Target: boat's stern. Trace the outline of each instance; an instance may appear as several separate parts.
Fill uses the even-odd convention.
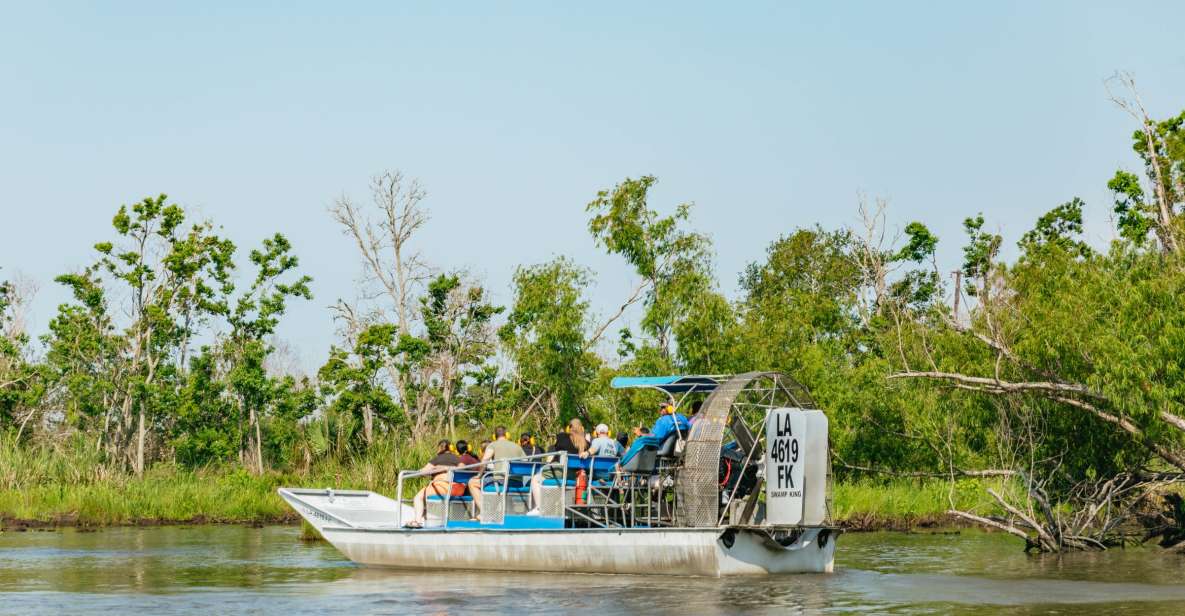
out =
[[[717,564],[719,576],[776,574],[781,573],[829,573],[833,572],[836,541],[841,531],[837,528],[816,527],[795,529],[787,532],[773,532],[763,529],[739,528],[725,528],[717,542]]]

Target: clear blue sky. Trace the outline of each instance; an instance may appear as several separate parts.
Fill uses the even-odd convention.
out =
[[[92,243],[112,237],[109,222],[117,206],[160,192],[217,223],[245,249],[276,230],[290,237],[314,282],[315,301],[295,308],[281,331],[314,370],[334,337],[327,307],[338,297],[353,298],[359,262],[352,246],[332,225],[325,209],[343,191],[363,199],[368,176],[385,168],[401,168],[427,185],[432,219],[419,244],[431,263],[443,268],[470,268],[506,303],[513,267],[567,254],[597,273],[594,307],[608,314],[634,282],[625,264],[599,253],[587,236],[583,206],[597,191],[625,177],[651,173],[661,180],[651,203],[661,209],[693,200],[695,226],[713,236],[723,290],[733,292],[737,273],[779,235],[816,223],[832,227],[854,223],[857,193],[889,198],[891,225],[922,219],[941,236],[943,265],[957,266],[961,219],[980,211],[1013,242],[1039,214],[1076,195],[1087,199],[1092,239],[1105,242],[1110,232],[1105,182],[1117,167],[1135,168],[1128,144],[1133,122],[1107,101],[1102,81],[1117,69],[1132,71],[1154,116],[1185,109],[1185,2],[1063,3],[680,3],[466,3],[460,2],[238,5],[243,3],[14,3],[3,6],[0,22],[0,277],[21,273],[43,284],[33,315],[39,333],[65,296],[51,278],[89,262]]]

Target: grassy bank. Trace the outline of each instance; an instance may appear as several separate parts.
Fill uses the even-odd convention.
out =
[[[302,471],[251,473],[240,467],[210,467],[195,470],[160,462],[138,477],[126,471],[103,463],[99,456],[82,447],[20,448],[0,441],[0,526],[103,526],[225,522],[251,524],[297,521],[298,517],[278,496],[275,489],[282,486],[333,487],[394,493],[399,469],[416,467],[430,457],[431,446],[376,446],[368,454],[343,461],[323,461]]]
[[[990,514],[999,513],[998,507],[986,492],[987,487],[1006,493],[1010,491],[1005,479],[963,479],[953,483],[939,479],[917,479],[899,478],[888,480],[857,480],[836,482],[833,491],[834,516],[841,525],[853,530],[875,530],[892,529],[897,530],[965,523],[946,515],[951,508]]]
[[[139,524],[228,523],[259,524],[298,521],[297,516],[279,498],[275,489],[281,486],[334,487],[372,490],[394,495],[398,470],[417,466],[430,455],[421,446],[400,450],[378,447],[365,456],[342,462],[325,461],[304,472],[269,472],[257,476],[239,468],[218,467],[190,470],[169,464],[157,464],[140,478],[107,466],[84,450],[35,450],[0,446],[0,526],[11,528],[30,526],[73,526],[90,527]],[[945,514],[952,501],[958,508],[993,512],[984,488],[1001,485],[998,479],[987,482],[964,480],[954,483],[933,479],[921,480],[897,479],[888,481],[839,481],[834,488],[835,519],[841,524],[855,530],[900,529],[951,523]]]

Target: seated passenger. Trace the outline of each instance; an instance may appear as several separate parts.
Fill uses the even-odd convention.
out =
[[[568,424],[566,431],[558,433],[550,452],[566,452],[570,455],[581,456],[588,448],[588,442],[586,438],[582,423],[578,418],[573,418]],[[560,468],[558,464],[551,464],[540,473],[533,475],[531,483],[531,495],[533,507],[527,515],[536,516],[541,514],[539,507],[541,502],[543,482],[547,479],[560,479],[564,474],[564,469]],[[551,457],[548,461],[556,461],[556,457]]]
[[[531,456],[544,453],[540,447],[532,443],[532,434],[529,432],[523,432],[519,438],[519,444],[526,455]]]
[[[507,428],[498,425],[495,429],[495,440],[484,450],[481,462],[488,462],[521,458],[526,455],[521,446],[509,439]],[[486,486],[493,485],[500,485],[505,471],[508,467],[508,462],[501,462],[486,466],[487,471],[479,476],[475,476],[469,481],[468,486],[469,492],[475,496],[474,501],[478,515],[480,515],[481,505],[479,495]],[[516,478],[511,478],[507,485],[521,485]]]
[[[456,452],[460,460],[462,466],[477,464],[480,462],[469,450],[467,441],[463,440],[458,440],[456,443]]]
[[[463,494],[464,486],[453,484],[449,477],[448,470],[460,465],[460,458],[450,450],[450,442],[446,438],[438,442],[437,453],[420,471],[431,475],[430,483],[418,492],[413,499],[415,518],[403,526],[410,528],[422,528],[426,521],[426,500],[429,495],[444,497],[447,493],[453,496],[459,496]]]
[[[552,447],[548,453],[564,451],[573,455],[578,455],[584,452],[588,447],[588,441],[581,421],[577,418],[573,418],[568,424],[566,430],[558,433]]]
[[[624,453],[629,447],[628,430],[622,430],[617,434],[618,452]]]
[[[650,432],[660,443],[677,431],[685,434],[688,430],[690,425],[686,417],[682,414],[677,412],[672,404],[664,404],[660,409],[661,416],[658,418]]]
[[[594,456],[602,456],[617,457],[621,454],[618,448],[618,442],[608,437],[609,429],[607,425],[602,423],[596,426],[594,432],[595,436],[586,452],[581,454],[581,457]]]

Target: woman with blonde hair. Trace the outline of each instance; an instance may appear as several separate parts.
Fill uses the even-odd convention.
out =
[[[570,454],[580,455],[586,451],[589,445],[589,441],[584,428],[579,418],[573,418],[568,423],[566,433],[559,433],[555,444],[552,451],[566,451]],[[566,436],[566,443],[562,440]]]
[[[589,442],[582,423],[579,418],[573,418],[568,423],[565,430],[558,433],[554,443],[549,452],[566,452],[571,456],[581,456],[589,448]],[[558,464],[551,464],[540,473],[535,474],[532,478],[531,485],[533,508],[527,515],[540,515],[539,507],[542,497],[542,490],[544,479],[550,479],[559,480],[564,475],[563,470]],[[549,461],[555,462],[557,457],[551,457]]]

